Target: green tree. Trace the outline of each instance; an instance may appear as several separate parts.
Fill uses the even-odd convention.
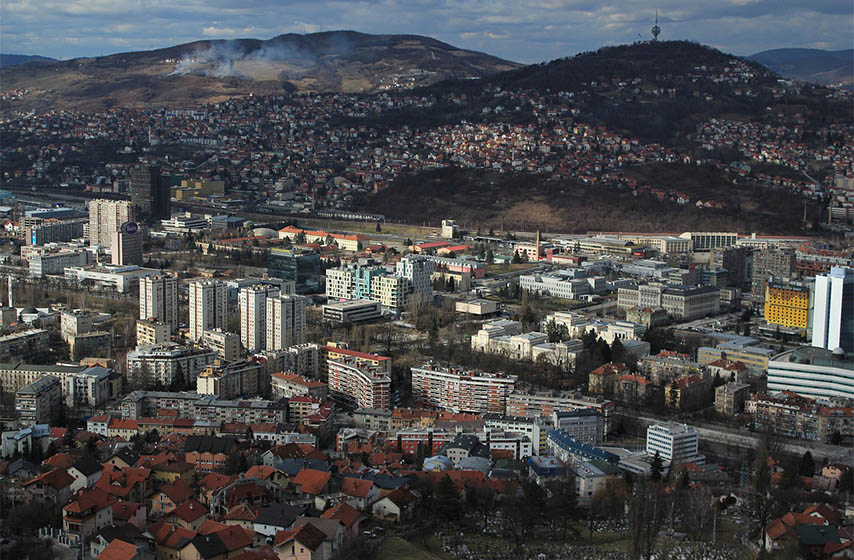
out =
[[[460,514],[460,503],[459,494],[454,483],[447,474],[441,478],[436,486],[434,493],[434,506],[437,516],[444,521],[453,521],[459,518]]]
[[[815,474],[815,463],[811,453],[808,449],[801,458],[799,469],[800,476],[811,477]]]
[[[492,249],[488,249],[490,250],[487,250],[485,259],[487,264],[494,264],[494,253]]]
[[[613,342],[610,347],[611,355],[611,360],[615,362],[624,363],[626,360],[626,354],[624,346],[619,338],[615,338]]]
[[[658,451],[656,451],[650,463],[651,470],[649,479],[653,482],[659,482],[662,478],[663,464],[662,460]]]

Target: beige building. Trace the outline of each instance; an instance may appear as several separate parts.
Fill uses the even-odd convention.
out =
[[[146,345],[158,345],[170,341],[170,326],[166,323],[157,321],[145,320],[137,320],[136,327],[137,346]]]
[[[405,278],[397,276],[378,276],[371,279],[371,299],[380,302],[383,307],[393,309],[400,309],[407,303],[411,289],[411,283]]]
[[[216,351],[219,358],[226,361],[234,361],[239,359],[240,355],[240,339],[239,335],[218,329],[204,331],[202,337],[202,344],[207,347]]]
[[[119,201],[98,199],[89,202],[89,241],[92,246],[98,245],[110,248],[113,242],[113,233],[120,231],[122,225],[128,222],[136,222],[136,207],[131,201]]]
[[[750,396],[750,386],[746,384],[732,382],[718,386],[715,391],[715,408],[718,413],[730,416],[738,414],[743,410],[744,404]]]

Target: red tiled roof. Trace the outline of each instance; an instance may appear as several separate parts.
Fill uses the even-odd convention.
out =
[[[394,490],[385,496],[384,499],[388,499],[400,508],[403,508],[407,505],[415,500],[415,496],[407,490],[402,488],[399,488]]]
[[[67,469],[75,462],[75,458],[71,455],[67,453],[56,453],[42,462],[42,465],[51,466],[51,467]]]
[[[132,502],[120,501],[112,505],[113,513],[113,519],[116,520],[127,521],[134,516],[142,504]]]
[[[327,519],[336,519],[342,522],[348,528],[354,524],[361,517],[361,513],[347,503],[341,503],[322,513],[320,517]]]
[[[194,495],[193,489],[182,479],[179,479],[175,481],[161,486],[160,491],[172,500],[175,504],[179,504],[185,501]]]
[[[150,532],[154,538],[155,542],[167,548],[179,550],[190,543],[197,533],[191,530],[168,523],[164,521],[160,521],[150,527]]]
[[[198,533],[202,535],[206,535],[215,533],[228,527],[227,525],[208,519],[202,523],[202,525],[198,529]]]
[[[198,487],[210,490],[214,490],[226,486],[238,478],[236,475],[228,476],[218,473],[209,473],[198,482]]]
[[[57,468],[42,474],[24,483],[24,487],[37,483],[45,484],[57,490],[70,486],[74,481],[74,479],[65,469]]]
[[[310,550],[317,550],[322,544],[326,538],[326,534],[322,531],[310,523],[307,523],[298,528],[285,531],[278,531],[275,537],[275,546],[278,547],[291,541],[295,540],[303,545]]]
[[[77,499],[67,505],[63,508],[64,512],[75,513],[82,513],[89,510],[100,511],[115,502],[115,498],[98,488],[91,488],[78,494]]]
[[[108,428],[110,430],[115,430],[117,429],[138,431],[138,421],[130,419],[120,419],[114,418],[109,421]]]
[[[192,497],[178,506],[173,513],[174,513],[175,517],[187,522],[193,522],[208,514],[209,513],[208,508]]]
[[[136,557],[137,551],[137,546],[126,542],[120,539],[115,539],[110,542],[98,556],[98,560],[132,560]]]
[[[264,465],[256,465],[249,468],[245,473],[245,477],[250,478],[257,478],[265,480],[271,477],[276,473],[281,471],[273,467]]]
[[[299,488],[300,492],[308,494],[317,495],[323,492],[331,477],[330,473],[313,469],[303,468],[296,476],[293,480],[294,484]]]
[[[252,537],[255,532],[250,532],[238,525],[231,525],[215,533],[222,541],[229,553],[252,545]]]
[[[341,488],[341,492],[349,496],[361,498],[365,498],[368,494],[373,486],[373,482],[369,480],[358,479],[350,477],[347,477],[342,480]]]
[[[240,504],[230,509],[224,518],[226,520],[253,521],[257,516],[257,512],[245,504]]]

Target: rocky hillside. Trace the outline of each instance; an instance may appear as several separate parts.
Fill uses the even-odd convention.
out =
[[[233,96],[268,94],[290,91],[374,92],[389,89],[417,87],[448,79],[481,77],[521,66],[483,53],[461,49],[431,38],[412,35],[369,35],[345,30],[303,35],[287,34],[268,40],[247,39],[200,41],[157,50],[122,53],[109,56],[2,68],[0,75],[4,90],[27,89],[29,93],[17,99],[9,108],[42,110],[52,108],[95,110],[111,106],[182,105],[221,101]]]

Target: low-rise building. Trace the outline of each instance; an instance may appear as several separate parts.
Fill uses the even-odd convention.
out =
[[[382,307],[379,301],[363,300],[355,300],[325,304],[322,308],[323,319],[342,324],[349,324],[375,320],[382,317]]]
[[[149,346],[158,345],[170,342],[171,338],[171,326],[167,323],[153,320],[139,319],[136,323],[137,346]]]
[[[328,393],[328,384],[323,382],[306,378],[294,373],[280,372],[271,375],[271,398],[275,400],[297,396],[310,395],[325,401]]]
[[[604,416],[598,411],[590,408],[571,411],[555,411],[552,416],[552,422],[554,429],[561,430],[576,440],[592,445],[600,445],[604,442],[605,429]]]
[[[203,331],[201,344],[206,347],[215,351],[218,358],[227,361],[237,361],[240,357],[240,335],[228,332],[218,328]]]
[[[718,413],[730,416],[742,413],[745,401],[750,397],[750,385],[742,383],[731,382],[718,386],[715,390],[715,408]]]
[[[646,449],[647,456],[653,457],[657,453],[665,465],[673,466],[686,463],[693,463],[700,465],[705,464],[705,456],[698,454],[698,435],[695,429],[687,425],[670,422],[666,424],[656,424],[649,426],[647,430]]]

